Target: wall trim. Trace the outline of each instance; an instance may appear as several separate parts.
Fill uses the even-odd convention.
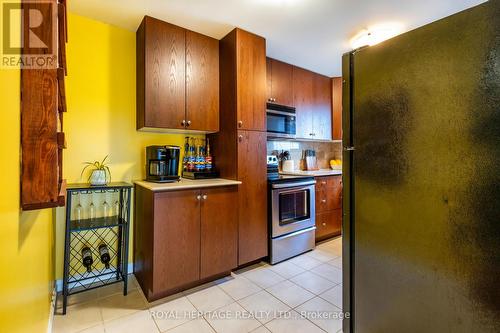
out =
[[[53,327],[54,317],[56,309],[56,301],[57,299],[56,284],[54,280],[52,291],[51,301],[50,303],[49,314],[47,330],[47,333],[52,333],[53,331]]]

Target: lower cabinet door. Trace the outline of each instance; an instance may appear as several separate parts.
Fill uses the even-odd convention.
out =
[[[342,209],[336,209],[331,211],[321,213],[316,215],[316,239],[321,240],[333,236],[341,234],[342,218]]]
[[[201,198],[198,198],[200,190],[185,190],[156,193],[154,197],[154,220],[153,263],[153,293],[158,294],[190,283],[199,280],[200,276],[200,208]]]
[[[200,277],[201,279],[225,272],[237,267],[238,226],[238,212],[237,208],[238,194],[238,188],[235,186],[229,187],[206,189],[201,189],[202,198],[201,203],[201,250]]]

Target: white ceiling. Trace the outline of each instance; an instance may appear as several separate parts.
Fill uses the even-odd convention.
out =
[[[236,26],[265,37],[267,41],[267,55],[274,58],[329,76],[341,76],[341,55],[350,49],[349,40],[364,27],[383,22],[400,22],[405,26],[405,30],[410,30],[483,2],[485,0],[71,0],[69,11],[134,31],[136,30],[144,15],[149,15],[192,30],[220,39]]]

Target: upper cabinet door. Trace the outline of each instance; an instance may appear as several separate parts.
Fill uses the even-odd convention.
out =
[[[272,102],[272,59],[267,57],[266,60],[266,82],[267,80],[266,86],[266,90],[267,102]]]
[[[314,139],[313,133],[314,92],[313,94],[314,84],[314,74],[311,72],[297,67],[293,67],[293,78],[292,82],[293,86],[293,102],[296,109],[296,115],[297,119],[296,126],[296,138]]]
[[[236,35],[236,74],[237,86],[236,90],[237,98],[237,125],[239,129],[266,131],[266,126],[265,118],[266,114],[266,48],[265,39],[261,37],[237,28]]]
[[[218,40],[192,31],[186,31],[186,128],[192,130],[215,132],[219,131],[219,47]]]
[[[332,96],[331,79],[325,76],[314,74],[313,88],[314,94],[314,107],[312,125],[313,123],[313,139],[322,140],[332,140]]]
[[[271,58],[271,94],[269,102],[281,105],[292,106],[294,105],[293,100],[293,89],[292,84],[293,66],[277,60]]]
[[[332,80],[332,103],[333,125],[333,140],[342,140],[342,77],[333,77]]]
[[[137,128],[147,127],[180,129],[184,129],[183,121],[185,121],[185,34],[186,30],[174,25],[146,16],[137,32],[137,114]]]

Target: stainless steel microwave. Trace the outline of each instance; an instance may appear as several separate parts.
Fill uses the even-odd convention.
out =
[[[295,108],[269,103],[267,103],[266,119],[267,123],[267,137],[295,138],[296,134],[296,112]]]

